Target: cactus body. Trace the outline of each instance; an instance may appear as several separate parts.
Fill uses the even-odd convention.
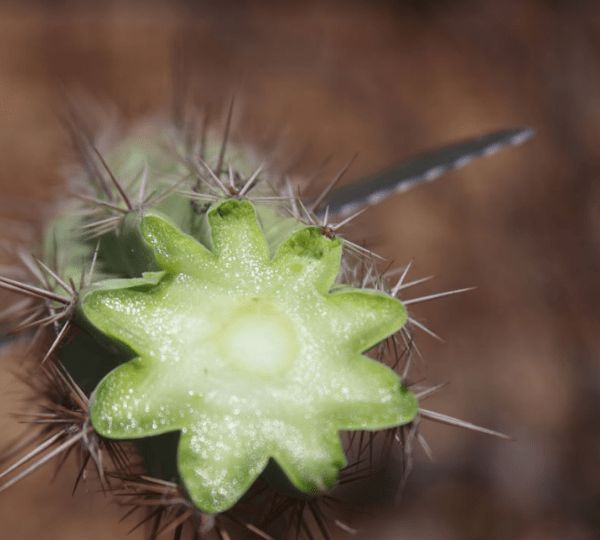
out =
[[[33,459],[38,460],[1,486],[1,492],[52,458],[81,445],[85,457],[77,483],[91,459],[104,486],[117,480],[137,507],[156,506],[153,539],[165,514],[178,540],[187,521],[192,523],[194,538],[214,528],[220,538],[230,537],[220,520],[223,515],[262,539],[271,537],[245,518],[233,518],[231,513],[259,479],[275,490],[269,506],[290,510],[296,531],[314,538],[303,517],[306,507],[323,538],[329,538],[318,496],[334,487],[345,470],[345,481],[362,475],[361,462],[373,463],[372,452],[365,452],[379,431],[385,431],[388,441],[408,441],[415,436],[418,417],[502,435],[419,407],[417,401],[438,390],[436,386],[413,393],[404,380],[410,366],[412,338],[406,327],[408,321],[431,334],[430,330],[407,315],[406,305],[462,291],[452,291],[401,302],[396,296],[405,287],[409,264],[392,287],[388,274],[379,272],[374,254],[340,236],[339,231],[352,217],[332,225],[317,203],[300,200],[294,187],[261,168],[244,147],[220,145],[212,135],[196,140],[157,123],[150,130],[119,138],[101,153],[84,133],[74,133],[83,167],[70,181],[73,194],[46,228],[39,259],[21,254],[34,283],[0,276],[0,287],[26,295],[30,301],[7,313],[22,315],[21,330],[38,326],[50,339],[41,363],[47,379],[41,390],[42,412],[30,414],[27,420],[43,427],[37,447],[0,475],[7,475]],[[414,181],[413,170],[428,170],[428,160],[422,157],[392,188],[389,178],[373,183],[373,189],[387,193]],[[367,185],[343,190],[331,206],[340,214],[356,205],[355,191],[362,195]],[[499,140],[512,134],[503,132],[475,142],[475,150]],[[126,457],[133,444],[143,464],[133,466]],[[358,440],[353,462],[347,466],[347,450]],[[342,439],[341,434],[362,431],[361,436]],[[448,162],[448,149],[437,157]],[[363,196],[365,205],[376,199]],[[459,146],[474,151],[470,143]]]
[[[379,290],[355,288],[339,281],[344,248],[342,239],[287,212],[289,201],[268,202],[270,180],[266,175],[256,175],[247,194],[240,194],[253,169],[232,156],[228,173],[221,174],[205,165],[201,181],[160,148],[161,132],[156,139],[129,144],[127,139],[106,154],[106,175],[84,202],[93,208],[93,218],[74,219],[71,213],[57,219],[50,229],[59,240],[45,244],[59,247],[59,257],[67,258],[66,273],[73,279],[83,271],[77,260],[84,256],[90,261],[97,249],[96,276],[78,291],[74,307],[76,324],[85,331],[85,338],[75,336],[67,348],[96,348],[94,365],[86,366],[87,351],[76,359],[63,360],[76,382],[90,392],[90,422],[98,436],[112,440],[139,440],[152,450],[152,437],[173,431],[179,434],[175,464],[161,464],[162,470],[174,472],[197,509],[211,514],[228,510],[240,499],[272,459],[296,492],[313,495],[333,487],[346,460],[339,433],[351,430],[377,430],[411,423],[418,411],[416,399],[391,368],[362,354],[403,327],[408,319],[402,302]],[[121,178],[137,178],[139,196],[136,203],[131,186],[124,194]],[[153,461],[173,460],[174,456],[153,449]],[[154,191],[160,201],[143,200]],[[101,234],[80,235],[87,229]],[[120,183],[111,186],[108,176]]]

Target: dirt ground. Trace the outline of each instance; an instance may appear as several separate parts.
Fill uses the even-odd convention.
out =
[[[416,449],[414,470],[397,505],[377,499],[367,512],[346,516],[359,530],[359,539],[442,540],[589,540],[600,537],[600,278],[600,6],[596,1],[475,1],[227,3],[223,2],[0,2],[0,211],[5,218],[38,216],[40,204],[61,195],[60,169],[72,156],[56,113],[63,92],[84,92],[115,107],[122,119],[133,119],[167,109],[171,102],[173,45],[182,43],[195,84],[196,99],[218,111],[234,92],[238,98],[236,133],[267,151],[277,145],[296,174],[310,174],[330,154],[330,176],[356,152],[360,154],[344,181],[353,181],[414,153],[461,138],[504,127],[528,126],[537,130],[534,140],[390,200],[361,216],[355,234],[371,238],[380,253],[402,265],[414,258],[414,277],[436,274],[436,279],[415,293],[476,285],[477,291],[415,307],[413,313],[446,339],[444,344],[420,334],[418,343],[427,363],[427,381],[452,383],[428,403],[430,408],[507,432],[516,439],[509,443],[434,424],[424,424],[423,432],[433,450],[434,462]],[[91,485],[70,497],[75,468],[68,465],[52,483],[52,465],[0,496],[0,537],[53,540],[143,538],[142,531],[126,536],[133,521],[117,522],[122,512]],[[6,446],[21,429],[9,415],[19,397],[12,357],[3,357],[0,368],[0,443]],[[0,238],[13,238],[26,233],[7,221]]]

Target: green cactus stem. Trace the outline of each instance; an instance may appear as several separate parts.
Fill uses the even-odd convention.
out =
[[[209,129],[199,137],[156,122],[147,129],[116,138],[110,148],[100,152],[85,130],[71,126],[82,169],[69,177],[71,196],[46,227],[40,250],[31,255],[21,250],[22,276],[0,276],[0,288],[26,297],[0,312],[0,323],[12,321],[19,330],[35,329],[34,340],[44,344],[40,369],[30,380],[39,408],[23,416],[38,435],[17,444],[22,454],[0,474],[0,493],[47,463],[79,446],[83,459],[75,487],[92,462],[105,489],[116,489],[135,510],[153,508],[144,521],[153,519],[152,539],[171,529],[176,540],[190,527],[195,539],[214,528],[220,538],[230,537],[223,519],[261,538],[272,538],[257,523],[283,538],[293,525],[296,538],[329,538],[322,508],[331,498],[318,496],[342,483],[359,479],[374,463],[371,450],[381,442],[384,455],[394,440],[407,456],[413,439],[427,447],[417,428],[422,418],[505,438],[503,434],[421,407],[419,403],[442,387],[405,386],[411,364],[412,327],[436,335],[407,312],[407,306],[467,291],[461,288],[399,301],[399,293],[426,280],[404,281],[410,269],[379,271],[375,254],[341,236],[339,231],[369,206],[390,195],[530,136],[530,130],[506,130],[455,144],[416,158],[388,173],[332,190],[347,165],[315,200],[302,199],[290,182],[254,162],[249,149],[228,143],[229,123],[221,143]],[[248,511],[247,501],[282,509],[288,523],[265,523],[264,511]],[[319,534],[313,535],[308,522],[314,522]]]

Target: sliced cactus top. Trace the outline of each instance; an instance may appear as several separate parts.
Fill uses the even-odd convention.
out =
[[[333,286],[339,270],[342,247],[340,240],[325,237],[317,227],[304,227],[292,234],[272,254],[251,202],[229,199],[213,205],[207,214],[211,240],[209,249],[157,213],[148,213],[141,221],[141,236],[154,255],[160,273],[147,274],[140,279],[112,280],[98,284],[81,299],[81,310],[86,319],[103,334],[128,346],[136,357],[110,373],[98,386],[90,408],[93,427],[103,436],[116,439],[142,438],[179,429],[178,470],[190,497],[199,508],[210,513],[223,511],[234,505],[273,458],[296,488],[308,494],[332,487],[345,460],[338,434],[340,430],[375,430],[411,422],[417,412],[416,400],[390,368],[360,354],[402,327],[407,315],[400,301],[376,291]]]

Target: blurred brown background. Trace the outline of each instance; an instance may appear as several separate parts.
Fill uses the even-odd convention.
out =
[[[438,275],[424,292],[477,284],[477,291],[415,308],[414,313],[447,339],[445,345],[419,335],[431,382],[450,380],[452,384],[428,404],[431,408],[508,432],[517,442],[508,443],[429,423],[423,430],[436,455],[433,464],[419,451],[403,500],[356,519],[360,538],[414,540],[447,539],[587,540],[600,537],[600,307],[600,3],[592,1],[417,1],[407,2],[143,2],[2,2],[0,6],[0,206],[7,216],[14,210],[13,200],[49,200],[61,192],[59,168],[71,154],[55,113],[62,88],[81,90],[115,105],[125,119],[166,109],[170,105],[172,44],[184,41],[200,100],[218,108],[236,91],[238,133],[261,133],[264,146],[284,136],[296,172],[309,174],[330,154],[334,155],[331,174],[358,150],[359,156],[346,181],[385,167],[414,152],[496,128],[527,125],[538,131],[534,140],[389,201],[359,218],[366,235],[376,235],[378,251],[401,264],[415,258],[415,275]],[[120,511],[91,487],[70,498],[73,477],[66,470],[50,485],[52,466],[0,496],[0,537],[8,539],[124,539],[132,522],[117,523]],[[17,397],[10,359],[4,357],[0,377],[0,441],[6,443],[19,429],[9,417]],[[7,226],[0,234],[3,239],[19,233]]]

